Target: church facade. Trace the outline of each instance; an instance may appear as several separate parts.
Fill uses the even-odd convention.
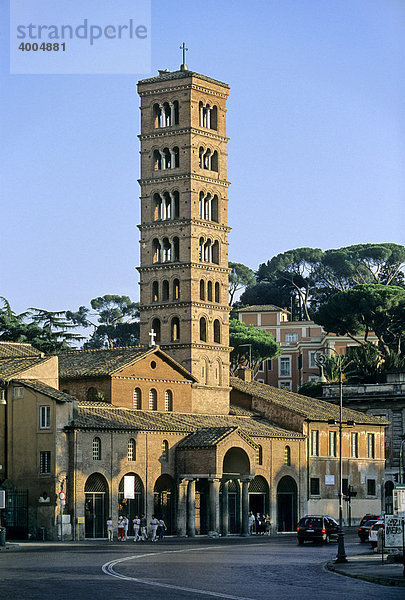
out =
[[[337,516],[337,483],[336,430],[338,407],[292,393],[250,381],[250,372],[242,370],[239,379],[229,377],[229,353],[227,170],[226,102],[230,88],[226,84],[191,71],[183,64],[177,72],[160,71],[158,76],[138,82],[141,105],[141,147],[140,300],[140,347],[70,351],[51,358],[37,356],[34,350],[9,345],[0,358],[0,380],[3,392],[0,408],[0,443],[1,483],[10,491],[28,487],[29,531],[44,528],[49,538],[103,538],[108,517],[144,515],[150,520],[152,513],[164,519],[171,534],[248,535],[248,511],[269,514],[273,531],[294,531],[298,519],[313,508]],[[360,494],[354,517],[380,510],[384,457],[384,420],[350,410],[343,415],[359,439],[358,455],[347,457],[347,476],[362,485],[367,478],[376,481],[373,495]],[[363,441],[373,435],[373,455],[367,455]],[[27,445],[33,450],[29,457],[25,451]]]

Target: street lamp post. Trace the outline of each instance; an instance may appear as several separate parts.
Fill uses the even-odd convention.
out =
[[[343,526],[343,481],[342,476],[343,472],[342,467],[342,462],[343,458],[342,451],[343,410],[343,383],[342,356],[333,348],[329,348],[336,354],[338,358],[337,362],[339,374],[339,475],[338,479],[339,513],[338,546],[337,556],[335,562],[338,563],[343,563],[348,562],[345,550]],[[323,367],[327,358],[324,354],[318,353],[315,359],[317,363],[320,367]]]

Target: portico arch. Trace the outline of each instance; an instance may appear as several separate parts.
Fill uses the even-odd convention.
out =
[[[277,531],[295,531],[297,523],[297,485],[294,479],[290,476],[283,476],[280,480],[277,486]]]
[[[170,534],[174,533],[175,523],[174,515],[175,505],[175,483],[172,477],[167,474],[162,474],[156,481],[154,487],[154,513],[157,518],[162,518],[165,522],[167,529],[167,533]]]

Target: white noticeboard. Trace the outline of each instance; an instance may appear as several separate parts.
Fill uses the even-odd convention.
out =
[[[5,509],[5,490],[0,490],[0,509]]]
[[[335,485],[335,476],[333,475],[325,475],[325,485]]]
[[[403,522],[402,517],[395,515],[385,515],[385,541],[384,546],[388,548],[395,548],[402,547],[403,543],[403,537],[402,532]]]
[[[395,515],[405,516],[405,486],[401,484],[395,486],[393,491],[394,511]]]
[[[135,476],[124,476],[124,498],[127,499],[134,499],[135,497]]]

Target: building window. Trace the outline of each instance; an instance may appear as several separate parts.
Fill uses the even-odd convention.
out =
[[[133,408],[138,410],[141,409],[142,397],[142,393],[140,388],[135,388],[133,394]]]
[[[337,455],[337,435],[336,431],[330,431],[329,434],[329,456],[334,457],[338,456]]]
[[[272,361],[273,360],[269,359],[267,361],[267,371],[271,371],[272,369]]]
[[[136,444],[134,439],[132,438],[128,441],[127,456],[127,460],[130,461],[135,461],[136,459]]]
[[[217,319],[214,320],[213,329],[213,333],[214,343],[221,343],[221,332],[220,321]]]
[[[317,430],[311,430],[311,456],[319,456],[319,431]]]
[[[171,341],[178,341],[180,338],[180,322],[178,317],[174,317],[171,322]]]
[[[149,410],[157,410],[157,390],[152,388],[149,392]]]
[[[40,454],[40,473],[43,474],[49,474],[51,471],[51,452],[49,451],[41,451]]]
[[[368,451],[368,458],[370,458],[374,459],[375,457],[375,435],[372,433],[368,433],[367,437]]]
[[[14,399],[19,398],[23,398],[23,387],[21,386],[14,386],[13,389],[13,397]]]
[[[205,342],[206,341],[207,335],[206,330],[207,332],[206,319],[203,317],[201,317],[200,320],[200,340]]]
[[[298,334],[296,333],[286,333],[285,337],[285,341],[288,342],[297,342],[298,340]]]
[[[290,391],[292,390],[292,382],[290,381],[279,381],[279,386],[278,384],[279,389],[284,389]]]
[[[318,367],[315,361],[316,356],[317,352],[315,351],[311,351],[308,356],[309,364],[309,368],[318,368]]]
[[[367,496],[376,496],[376,480],[374,479],[367,479]]]
[[[258,371],[263,372],[264,372],[264,361],[261,361],[258,366]]]
[[[260,445],[258,445],[256,449],[256,464],[258,465],[262,465],[263,461],[263,453],[262,446]]]
[[[101,442],[100,438],[96,437],[93,440],[93,460],[101,460]]]
[[[172,411],[173,409],[173,394],[171,390],[166,390],[165,393],[165,411],[168,412]]]
[[[292,357],[289,356],[285,357],[280,357],[279,362],[280,371],[279,376],[282,377],[287,377],[291,376],[291,358]]]
[[[97,401],[98,397],[98,393],[97,388],[93,387],[90,387],[87,391],[86,393],[86,397],[87,401],[93,402]]]
[[[356,432],[352,432],[351,435],[351,457],[354,458],[358,458],[358,433]]]
[[[342,493],[347,496],[349,487],[348,480],[347,478],[343,478],[342,481]]]
[[[40,429],[50,429],[50,417],[51,407],[49,406],[40,406],[40,424],[39,422]]]
[[[310,495],[313,496],[319,496],[320,494],[320,479],[318,478],[310,478]]]
[[[169,459],[169,445],[167,441],[165,439],[162,443],[162,457],[161,455],[162,460],[167,462]]]
[[[289,446],[285,446],[284,451],[284,463],[286,466],[290,466],[291,464],[291,453],[290,448]]]

